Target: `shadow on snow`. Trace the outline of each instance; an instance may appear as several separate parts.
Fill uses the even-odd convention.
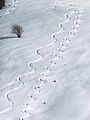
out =
[[[4,37],[0,37],[0,40],[7,39],[16,38],[18,37],[12,36],[6,36]]]

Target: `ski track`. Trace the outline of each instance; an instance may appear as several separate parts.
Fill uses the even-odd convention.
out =
[[[8,14],[10,14],[13,9],[16,9],[16,3],[17,5],[19,1],[17,0],[12,0],[12,5],[10,6],[9,4],[5,6],[8,6],[10,8],[6,9],[5,7],[5,11],[7,11],[0,16],[0,17],[4,16]]]
[[[53,47],[53,45],[57,44],[58,39],[56,38],[56,34],[60,34],[61,32],[65,31],[64,23],[65,24],[69,23],[67,22],[69,21],[73,18],[69,17],[72,14],[76,14],[76,17],[74,22],[73,20],[74,26],[69,26],[72,27],[71,31],[67,31],[69,32],[69,38],[65,37],[67,38],[64,38],[66,41],[65,45],[66,44],[65,46],[64,43],[60,43],[60,46],[64,49],[62,50],[58,48],[59,50],[57,51],[63,53],[65,48],[67,47],[67,43],[70,43],[71,41],[70,39],[76,36],[75,32],[79,31],[78,30],[79,25],[80,27],[80,23],[82,20],[82,12],[83,14],[82,8],[78,7],[75,7],[75,6],[71,4],[71,1],[69,4],[69,8],[66,10],[70,13],[65,14],[65,16],[63,16],[67,19],[63,22],[58,24],[58,27],[62,29],[52,34],[51,37],[53,40],[52,42],[44,46],[42,46],[38,48],[35,50],[35,54],[36,54],[41,57],[39,57],[39,58],[32,61],[28,62],[28,66],[32,68],[32,71],[28,73],[26,73],[22,75],[21,75],[17,78],[17,82],[18,81],[21,83],[19,87],[15,87],[15,88],[9,91],[5,94],[5,99],[9,101],[10,102],[10,106],[6,109],[2,111],[0,111],[0,114],[2,114],[6,112],[11,110],[15,104],[10,97],[10,94],[24,86],[25,83],[24,82],[21,78],[24,76],[29,75],[27,74],[32,74],[38,69],[34,67],[34,63],[36,63],[42,61],[44,59],[45,55],[41,54],[40,51],[42,49],[46,49],[51,46]],[[44,78],[47,78],[47,74],[51,71],[53,70],[47,66],[45,66],[45,69],[46,71],[38,74],[40,74],[42,78],[42,80],[39,76],[38,81],[42,83],[41,84],[37,86],[38,85],[34,85],[33,88],[34,92],[35,90],[35,94],[37,94],[41,92],[41,87],[39,86],[45,85],[47,81],[48,80],[44,80]],[[28,113],[27,110],[22,110],[20,115],[20,112],[18,116],[21,118],[18,120],[24,120],[24,118],[29,117],[31,116],[32,112]],[[55,61],[60,58],[64,60],[62,56],[58,56],[56,52],[55,57],[55,58],[48,61],[53,64],[51,64],[51,67],[57,63]],[[32,95],[27,95],[31,98],[31,102],[35,102],[36,100],[36,98],[31,94]],[[13,1],[13,5],[17,4],[15,3],[17,2]],[[12,9],[9,9],[9,14],[11,10]],[[8,14],[8,12],[5,14],[4,15]],[[60,3],[56,3],[54,4],[58,4]],[[56,82],[55,80],[52,82]],[[42,103],[45,104],[45,103],[46,102]],[[34,109],[34,106],[33,107]]]
[[[27,107],[26,109],[21,111],[20,119],[18,120],[24,120],[24,118],[27,118],[31,116],[32,112],[30,112],[32,111],[28,112]],[[52,38],[56,40],[57,43],[57,38],[55,38],[55,35],[61,32],[62,31],[66,30],[65,29],[63,25],[64,24],[58,24],[58,26],[62,28],[62,30],[53,34],[52,36],[54,37]],[[72,29],[76,30],[77,31],[78,31],[77,24],[78,26],[81,24],[78,24],[77,19],[74,24],[75,25],[77,26],[72,26]],[[40,92],[40,90],[41,92],[40,87],[38,87],[39,89],[38,91],[36,86],[33,86],[33,89],[37,90],[37,93],[36,94]],[[69,33],[70,37],[74,37],[74,33],[70,31]],[[67,13],[66,18],[69,20],[65,21],[65,23],[69,22],[67,21],[72,19],[71,18],[70,19]],[[44,55],[40,54],[41,53],[35,52],[42,57],[41,58],[40,61],[43,57],[44,59]],[[49,72],[52,70],[50,69],[47,71]],[[54,61],[52,60],[51,59],[52,63],[54,63],[56,62],[52,62]],[[37,51],[41,49],[40,47]],[[33,99],[33,101],[37,100],[35,99]],[[45,102],[42,104],[47,104]],[[45,68],[48,69],[48,67]],[[44,48],[43,46],[42,48]],[[54,82],[56,82],[55,80]],[[33,98],[33,96],[31,97]],[[78,19],[79,19],[79,18],[78,17]],[[76,22],[77,22],[77,23],[76,24]],[[54,42],[54,44],[55,44],[55,43]],[[53,44],[52,43],[52,45],[53,45]],[[48,48],[48,45],[47,46]]]

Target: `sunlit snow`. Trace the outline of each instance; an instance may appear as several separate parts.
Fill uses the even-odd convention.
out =
[[[28,0],[7,0],[6,8],[0,11],[0,120],[90,120],[90,59],[90,32],[90,0]],[[20,24],[25,29],[21,38],[17,38],[16,35],[11,34],[11,28],[12,24]]]

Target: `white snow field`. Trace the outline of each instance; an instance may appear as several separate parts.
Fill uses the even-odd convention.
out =
[[[90,120],[90,49],[90,4],[90,0],[28,0],[8,0],[6,8],[0,11],[0,120]],[[11,28],[12,24],[19,24],[23,26],[24,30],[23,36],[21,38],[17,38],[15,35],[11,34]]]

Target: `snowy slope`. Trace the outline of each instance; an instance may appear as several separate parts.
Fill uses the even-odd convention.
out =
[[[90,44],[89,37],[89,30],[90,20],[89,16],[90,4],[89,0],[55,0],[27,0],[25,1],[21,0],[15,1],[10,2],[11,6],[0,12],[0,73],[0,120],[51,120],[49,119],[56,120],[90,120],[90,97],[89,93],[90,87],[90,80],[89,82],[90,77],[89,73],[90,69],[89,64],[90,66],[89,42]],[[13,23],[18,23],[24,27],[24,33],[21,39],[17,38],[10,33],[10,28]]]

